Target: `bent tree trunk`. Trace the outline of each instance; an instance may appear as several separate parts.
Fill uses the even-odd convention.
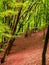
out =
[[[8,54],[10,50],[15,39],[9,38],[8,42],[6,43],[8,44],[4,53],[3,57],[1,58],[1,62],[2,64],[5,60],[6,55]],[[19,19],[21,12],[22,7],[21,7],[18,14],[17,18],[15,18],[15,21],[12,32],[11,31],[11,35],[15,35],[14,34],[16,30],[16,27],[19,21]]]
[[[45,40],[44,45],[42,56],[42,65],[46,65],[46,53],[48,44],[49,34],[49,24],[48,26],[48,30],[47,31]]]
[[[3,63],[7,54],[9,53],[9,49],[10,50],[13,43],[15,39],[9,38],[8,42],[6,43],[8,44],[4,53],[3,57],[1,59],[1,63]],[[11,34],[11,35],[15,35],[14,34],[16,30],[16,27],[19,21],[19,20],[23,15],[23,13],[20,17],[22,7],[21,7],[18,14],[17,19],[15,19],[15,22],[13,26],[12,25],[13,28]],[[36,3],[36,1],[35,1],[30,8],[25,11],[24,14],[32,9],[33,5],[37,4]],[[18,1],[19,1],[20,0],[18,0]],[[16,18],[16,17],[15,16],[15,18]]]

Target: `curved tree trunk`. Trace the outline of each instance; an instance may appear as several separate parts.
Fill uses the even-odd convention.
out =
[[[42,56],[42,65],[46,65],[46,53],[48,44],[49,34],[49,24],[48,26],[48,30],[47,31],[45,40],[44,45]]]
[[[8,54],[12,46],[15,39],[9,38],[8,42],[6,43],[8,44],[4,53],[3,57],[1,58],[1,62],[2,64],[5,60],[6,55]],[[18,14],[17,18],[15,19],[15,23],[13,27],[13,30],[11,31],[11,35],[14,35],[16,30],[16,27],[19,21],[19,15],[20,17],[22,7],[21,7]]]
[[[14,34],[16,30],[16,27],[19,21],[19,20],[23,15],[24,14],[32,9],[33,5],[37,4],[36,3],[36,0],[29,9],[27,9],[20,17],[22,7],[20,8],[17,18],[15,17],[16,18],[15,21],[14,25],[12,26],[13,28],[11,32],[11,35],[15,35]],[[5,60],[6,55],[9,53],[9,49],[10,50],[13,43],[15,39],[9,38],[8,42],[6,43],[8,44],[4,53],[3,57],[1,58],[1,62],[2,64]],[[18,1],[19,1],[20,0],[18,0]]]

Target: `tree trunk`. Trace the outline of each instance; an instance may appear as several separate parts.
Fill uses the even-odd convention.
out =
[[[9,49],[10,50],[15,39],[9,38],[8,42],[6,43],[8,44],[4,53],[3,57],[1,58],[1,62],[2,64],[5,60],[6,55],[9,53]],[[16,27],[19,21],[19,20],[23,15],[23,13],[20,17],[22,7],[21,7],[17,17],[17,19],[15,19],[15,22],[13,26],[12,25],[13,28],[11,34],[11,35],[15,35],[14,34],[16,30]],[[36,3],[35,1],[29,9],[29,11],[32,9],[33,5],[37,4]],[[28,8],[24,13],[24,15],[27,11],[28,13]],[[18,1],[19,1],[20,0],[18,0]]]
[[[2,64],[5,60],[6,55],[8,54],[12,46],[15,39],[9,38],[9,39],[7,43],[8,44],[4,53],[3,57],[1,58],[1,62]],[[11,33],[11,35],[14,35],[16,30],[16,27],[19,21],[19,15],[20,17],[22,7],[21,7],[18,14],[17,19],[15,19],[15,23],[13,27],[13,29]]]
[[[42,56],[42,65],[46,65],[46,53],[48,44],[49,34],[49,24],[48,26],[48,30],[47,31],[45,40],[44,45]]]

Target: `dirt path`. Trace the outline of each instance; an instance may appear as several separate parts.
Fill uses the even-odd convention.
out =
[[[10,55],[7,57],[5,63],[1,65],[41,65],[41,59],[42,49],[40,48],[36,49],[35,50],[33,49],[29,49],[19,53]],[[47,53],[47,65],[49,65],[49,53]]]
[[[10,54],[6,57],[6,61],[2,64],[0,65],[41,65],[41,58],[42,60],[41,56],[42,57],[43,43],[43,31],[41,31],[39,32],[31,35],[33,36],[26,38],[21,37],[17,38],[16,39],[14,43],[12,49],[11,47],[11,51]],[[49,50],[48,52],[49,48],[49,43],[48,45],[47,54],[46,55],[47,63],[45,64],[49,65]]]

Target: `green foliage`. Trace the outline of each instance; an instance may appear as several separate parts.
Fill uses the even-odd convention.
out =
[[[3,52],[5,50],[1,48],[0,47],[0,52]]]
[[[36,1],[36,0],[24,0],[24,3],[23,0],[21,0],[19,2],[17,0],[0,0],[0,33],[1,35],[0,35],[0,42],[4,39],[2,39],[3,36],[4,38],[9,38],[9,37],[16,38],[17,35],[19,35],[20,33],[22,33],[22,32],[26,32],[27,30],[34,29],[36,26],[38,29],[40,29],[40,30],[42,29],[49,24],[49,0],[37,0],[36,4],[33,5],[33,6],[32,5],[34,3],[34,1]],[[17,26],[15,34],[13,36],[10,34],[11,33],[11,28],[9,22],[10,21],[10,23],[14,24],[14,21],[15,21],[15,15],[17,19],[17,17],[20,7],[22,7],[21,14],[20,16],[19,22]],[[29,8],[31,8],[30,11]],[[31,6],[33,7],[31,8]],[[22,15],[23,15],[23,16]],[[22,16],[22,17],[21,16]]]

